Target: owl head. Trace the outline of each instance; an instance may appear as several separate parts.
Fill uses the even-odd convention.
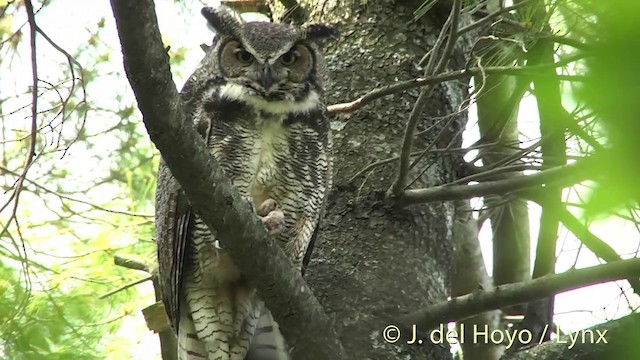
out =
[[[209,64],[215,67],[214,72],[221,74],[226,81],[228,90],[245,96],[258,97],[266,101],[302,101],[312,94],[322,93],[320,76],[322,71],[322,57],[318,44],[321,40],[335,35],[334,29],[329,25],[321,24],[312,24],[300,29],[289,25],[264,22],[244,22],[238,13],[225,6],[215,8],[206,7],[201,10],[209,25],[217,34],[213,44],[206,55],[217,59]]]

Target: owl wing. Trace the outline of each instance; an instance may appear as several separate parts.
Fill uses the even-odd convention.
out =
[[[173,328],[177,335],[180,319],[180,294],[184,264],[187,246],[192,230],[194,222],[194,214],[183,191],[162,158],[158,170],[156,197],[156,242],[158,254],[158,271],[160,288],[166,311]],[[205,87],[206,79],[203,60],[201,64],[186,82],[180,94],[183,106],[187,111],[188,115],[193,116],[192,112]],[[196,129],[205,138],[201,131],[202,127],[199,123]]]
[[[320,156],[326,158],[326,167],[323,172],[324,192],[322,195],[322,203],[319,210],[319,215],[312,234],[309,241],[302,260],[301,273],[304,276],[312,255],[313,249],[320,230],[324,222],[324,218],[328,201],[329,194],[333,186],[333,142],[331,129],[328,125],[326,129],[327,135],[327,142],[322,151]],[[329,114],[325,106],[322,112],[322,117],[329,119]],[[316,163],[320,163],[320,159],[316,159]]]
[[[185,257],[186,245],[193,227],[193,216],[191,208],[182,190],[164,162],[161,159],[158,175],[158,183],[156,195],[156,240],[158,251],[158,260],[159,282],[166,311],[174,331],[178,331],[179,317],[179,296],[182,280],[182,271]]]

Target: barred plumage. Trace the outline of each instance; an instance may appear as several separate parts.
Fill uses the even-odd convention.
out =
[[[333,33],[326,25],[314,25],[301,29],[279,24],[241,22],[240,17],[228,8],[222,7],[217,9],[203,8],[203,14],[217,34],[205,57],[181,92],[182,99],[198,130],[207,141],[209,149],[241,195],[253,204],[258,214],[294,264],[302,270],[310,252],[331,183],[331,138],[328,114],[324,103],[321,77],[323,69],[322,58],[316,42]],[[245,278],[207,227],[192,211],[178,184],[161,161],[158,178],[156,214],[159,272],[163,298],[171,322],[178,335],[179,359],[260,360],[284,360],[289,358],[285,342],[274,319],[257,295],[249,279]]]

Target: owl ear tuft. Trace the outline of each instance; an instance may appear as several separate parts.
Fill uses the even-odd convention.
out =
[[[305,31],[307,39],[315,41],[320,41],[329,38],[338,36],[338,32],[336,28],[332,25],[323,23],[317,23],[315,24],[311,24],[306,27]]]
[[[236,12],[227,6],[211,7],[207,6],[202,8],[201,12],[207,21],[210,28],[218,34],[237,36],[243,22],[241,16]]]

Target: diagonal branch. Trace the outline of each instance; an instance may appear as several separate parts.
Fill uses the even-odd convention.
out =
[[[590,231],[588,227],[581,223],[579,219],[574,216],[565,206],[552,202],[542,196],[536,196],[536,194],[526,194],[528,199],[537,203],[544,209],[551,208],[555,217],[559,221],[572,233],[595,255],[606,262],[613,262],[621,260],[620,255],[605,241]],[[628,281],[636,294],[640,294],[640,280],[637,278],[629,278]]]
[[[248,205],[236,192],[213,157],[207,152],[204,142],[193,129],[192,122],[186,115],[171,77],[168,57],[161,41],[153,0],[110,0],[121,43],[125,70],[141,111],[149,135],[184,191],[190,203],[209,228],[219,234],[220,239],[234,239],[234,241],[221,241],[224,248],[228,248],[234,261],[243,273],[256,284],[258,292],[279,323],[288,342],[294,347],[293,357],[314,360],[345,359],[344,351],[322,308],[309,288],[278,245],[274,243]]]
[[[510,192],[520,191],[544,185],[546,186],[553,184],[557,186],[565,187],[573,185],[588,179],[590,174],[587,167],[588,159],[569,165],[556,167],[548,170],[544,170],[532,175],[526,175],[518,176],[508,179],[492,181],[471,185],[442,185],[424,189],[415,189],[405,190],[398,200],[398,204],[403,206],[436,201],[454,200],[491,195],[503,194]]]
[[[640,275],[640,259],[634,258],[576,270],[572,270],[559,274],[550,274],[536,279],[521,283],[502,285],[490,291],[478,290],[472,293],[443,302],[406,316],[400,320],[405,327],[416,325],[419,331],[424,332],[437,326],[449,322],[462,320],[479,313],[518,304],[595,284],[617,280]]]
[[[431,85],[453,80],[463,79],[482,74],[523,75],[534,75],[539,72],[551,68],[556,68],[565,66],[571,63],[585,58],[586,54],[577,54],[565,58],[551,64],[543,64],[532,66],[509,66],[477,67],[451,71],[434,75],[399,82],[372,90],[359,98],[350,102],[335,104],[328,107],[329,112],[334,113],[349,113],[359,109],[372,102],[385,96],[415,88]],[[556,75],[556,78],[568,80],[568,79],[581,80],[581,76],[570,76]]]

